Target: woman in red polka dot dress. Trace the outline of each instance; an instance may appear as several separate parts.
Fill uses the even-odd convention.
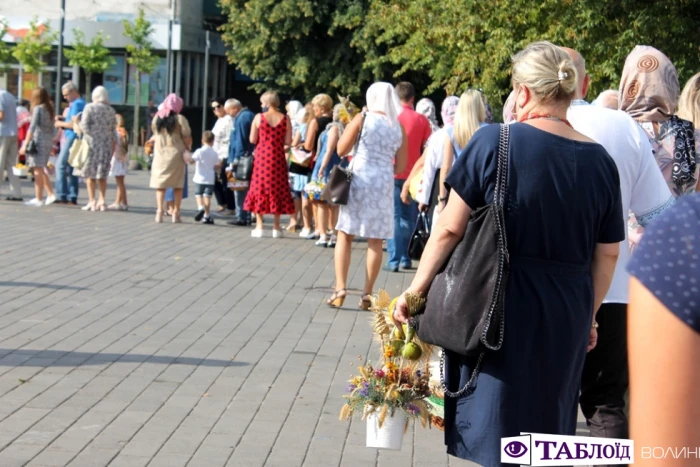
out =
[[[280,215],[285,214],[294,214],[295,209],[288,182],[288,169],[283,146],[291,144],[292,127],[286,115],[279,111],[280,101],[278,94],[273,91],[269,91],[261,96],[262,113],[256,116],[251,127],[250,140],[252,144],[256,145],[253,172],[249,190],[244,205],[244,210],[255,213],[256,217],[256,228],[250,233],[253,238],[263,238],[263,214],[274,214],[274,222],[272,234],[272,238],[281,238]]]

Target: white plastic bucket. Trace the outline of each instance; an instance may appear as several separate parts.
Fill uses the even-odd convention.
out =
[[[387,415],[380,429],[378,425],[378,415],[376,412],[368,415],[366,420],[367,424],[366,442],[366,446],[372,448],[395,450],[401,449],[404,432],[407,424],[407,416],[405,412],[401,410],[396,410],[393,416]]]

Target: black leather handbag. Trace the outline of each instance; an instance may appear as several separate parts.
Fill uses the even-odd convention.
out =
[[[30,155],[34,155],[38,153],[38,149],[36,141],[34,139],[30,139],[32,140],[29,140],[25,149],[25,153]]]
[[[346,205],[349,197],[350,187],[353,177],[352,168],[362,134],[365,118],[364,112],[363,115],[361,125],[353,151],[353,160],[346,169],[339,164],[334,167],[329,175],[327,183],[322,194],[323,199],[328,200],[330,203],[338,205]]]
[[[431,227],[429,218],[427,212],[423,211],[419,213],[419,214],[414,231],[409,243],[408,253],[410,258],[417,261],[420,260],[430,235]]]
[[[422,341],[436,345],[461,355],[478,358],[469,382],[457,393],[450,392],[444,385],[443,364],[441,360],[441,377],[445,394],[450,397],[458,397],[467,392],[475,380],[486,352],[500,350],[504,335],[504,298],[508,273],[508,258],[504,211],[508,164],[509,126],[501,125],[499,139],[496,178],[493,202],[473,211],[464,236],[434,279],[427,295],[424,312],[412,318],[410,322]]]
[[[252,177],[253,168],[253,164],[254,160],[252,151],[248,151],[243,156],[239,158],[235,173],[235,179],[239,181],[250,181]]]

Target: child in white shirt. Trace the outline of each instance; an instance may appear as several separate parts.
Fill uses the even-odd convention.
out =
[[[220,168],[220,161],[217,152],[213,149],[214,137],[213,133],[209,131],[205,131],[202,137],[202,147],[196,150],[192,156],[189,163],[196,164],[193,180],[196,185],[196,199],[198,207],[198,211],[194,218],[197,222],[203,219],[202,223],[207,224],[214,224],[214,220],[210,217],[211,198],[213,193],[217,170]]]

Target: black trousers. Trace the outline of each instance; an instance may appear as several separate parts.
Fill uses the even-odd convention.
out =
[[[214,193],[218,205],[226,207],[229,211],[235,211],[236,207],[234,193],[228,188],[227,183],[226,164],[223,164],[218,175],[215,180]]]
[[[627,304],[608,303],[601,306],[596,318],[599,324],[597,346],[587,354],[582,375],[580,401],[581,409],[587,421],[591,436],[596,437],[629,439],[628,419],[625,413],[625,397],[628,387],[627,334],[626,326],[627,320]]]

